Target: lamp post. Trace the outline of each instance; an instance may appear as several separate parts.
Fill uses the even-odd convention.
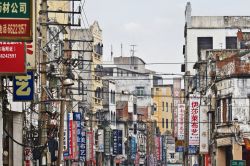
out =
[[[63,157],[62,158],[63,154],[63,145],[64,129],[64,124],[65,108],[65,102],[66,94],[65,87],[72,86],[74,84],[73,80],[68,78],[69,79],[65,79],[62,84],[62,88],[61,97],[62,97],[60,109],[60,118],[59,135],[59,146],[58,153],[57,166],[61,166],[63,159],[62,161]]]

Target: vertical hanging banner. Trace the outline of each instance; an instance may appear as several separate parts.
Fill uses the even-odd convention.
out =
[[[193,94],[189,96],[190,103],[189,106],[189,145],[199,145],[199,118],[200,100],[200,96],[198,95],[193,95]]]
[[[112,135],[113,137],[113,154],[118,154],[118,130],[116,129],[114,130],[113,131]]]
[[[131,148],[131,159],[134,160],[136,159],[137,147],[136,142],[136,138],[132,136],[131,139],[131,146],[130,144]]]
[[[159,136],[155,136],[155,141],[156,155],[157,160],[160,161],[161,159],[161,151],[160,138]]]
[[[87,154],[86,156],[87,162],[91,162],[95,161],[94,158],[94,132],[92,131],[88,132],[86,132],[87,142],[87,148],[86,152],[87,150]]]
[[[184,124],[184,120],[185,108],[185,104],[178,104],[178,122],[177,126],[178,132],[177,136],[178,140],[184,140],[184,126],[185,128]]]
[[[174,137],[177,137],[178,133],[178,127],[177,129],[178,123],[178,103],[179,105],[181,103],[180,99],[181,91],[181,78],[174,78],[173,81],[173,96],[174,94],[173,98],[174,96],[173,103],[173,114],[174,112],[173,116],[174,126],[173,124],[174,130]]]
[[[28,70],[27,75],[25,75],[15,76],[13,80],[13,101],[29,101],[33,100],[34,92],[34,73]]]
[[[207,115],[208,110],[208,106],[201,105],[200,108],[200,144],[199,149],[200,147],[200,153],[202,153],[207,154],[209,150],[208,145],[208,113]]]
[[[82,126],[81,131],[81,135],[79,149],[79,160],[82,161],[86,161],[86,132]]]
[[[33,8],[32,4],[33,0],[1,0],[0,5],[0,40],[5,41],[31,41],[32,39],[32,8]]]
[[[98,129],[98,151],[100,152],[104,152],[104,130],[102,129]]]
[[[111,146],[111,131],[110,127],[105,127],[105,131],[104,144],[104,151],[106,155],[109,155],[111,152],[110,148]]]
[[[0,42],[0,74],[22,74],[26,72],[25,50],[25,44],[22,42]]]

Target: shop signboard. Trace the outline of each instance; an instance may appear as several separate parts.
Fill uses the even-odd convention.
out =
[[[193,94],[189,96],[190,100],[189,109],[189,141],[189,145],[199,145],[199,118],[200,100],[200,96],[198,95],[193,95]]]
[[[111,138],[111,131],[110,127],[106,127],[104,133],[105,133],[104,140],[104,151],[106,155],[109,155],[111,152],[110,147],[111,149],[111,140],[110,142]]]
[[[246,161],[244,160],[231,160],[230,162],[230,166],[246,166]]]
[[[0,40],[5,41],[31,41],[32,39],[32,8],[33,8],[32,4],[33,0],[1,0],[0,5]]]
[[[34,92],[34,73],[32,71],[28,71],[26,75],[15,76],[13,80],[13,101],[31,101],[33,100]]]
[[[136,142],[136,138],[132,136],[131,139],[131,159],[134,160],[136,159],[136,151],[137,147]]]
[[[184,126],[185,128],[184,122],[185,106],[185,104],[178,104],[178,119],[177,130],[178,128],[177,132],[177,136],[178,140],[184,140]]]
[[[25,44],[22,42],[0,42],[0,74],[5,74],[3,75],[10,74],[8,75],[19,74],[24,74],[26,71],[25,49]]]
[[[200,108],[200,143],[199,150],[200,148],[199,152],[205,154],[207,154],[209,152],[209,148],[207,147],[209,147],[208,142],[209,142],[208,137],[208,113],[207,115],[208,110],[208,106],[201,105]]]

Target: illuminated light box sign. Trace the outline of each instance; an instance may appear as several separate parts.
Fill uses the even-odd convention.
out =
[[[5,41],[32,41],[32,0],[1,0],[0,5],[0,40]]]
[[[0,42],[0,74],[22,74],[26,72],[25,50],[25,44],[22,42]]]

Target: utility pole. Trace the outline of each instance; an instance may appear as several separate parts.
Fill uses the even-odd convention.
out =
[[[47,11],[48,7],[47,4],[47,0],[42,0],[41,3],[41,10],[46,12],[41,12],[40,11],[42,25],[41,28],[42,42],[41,40],[42,49],[41,68],[40,67],[41,81],[41,101],[45,101],[46,99],[46,93],[44,88],[42,88],[46,86],[46,66],[47,58],[46,47],[45,47],[47,43],[47,29],[48,15]],[[47,140],[47,117],[45,104],[42,103],[40,106],[40,126],[39,126],[41,131],[40,134],[40,142],[41,146],[44,146],[46,144]],[[40,164],[43,165],[47,165],[47,152],[46,148],[45,148],[42,154],[42,159]]]

